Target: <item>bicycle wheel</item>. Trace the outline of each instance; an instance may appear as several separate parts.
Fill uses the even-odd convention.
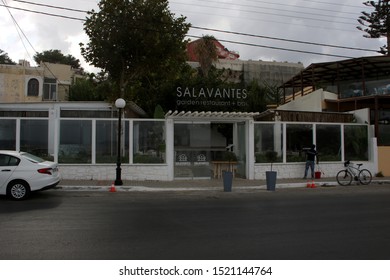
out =
[[[347,170],[342,170],[337,173],[336,177],[338,184],[343,186],[350,185],[352,181],[353,177],[351,173]]]
[[[358,178],[360,183],[364,185],[366,185],[370,183],[372,179],[372,175],[370,171],[366,169],[362,169],[359,173]]]

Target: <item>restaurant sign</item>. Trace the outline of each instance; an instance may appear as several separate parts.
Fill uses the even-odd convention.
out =
[[[177,99],[177,106],[199,106],[216,107],[220,106],[227,107],[225,106],[242,107],[247,106],[247,101],[248,94],[246,89],[234,88],[201,88],[181,87],[177,87],[176,95]]]

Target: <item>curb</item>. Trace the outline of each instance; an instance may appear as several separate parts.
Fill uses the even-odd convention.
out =
[[[121,192],[152,192],[175,191],[216,191],[223,190],[223,186],[217,187],[218,186],[202,187],[165,187],[137,186],[116,186],[113,189],[112,186],[97,186],[65,185],[59,185],[53,189],[59,191],[98,191]],[[300,182],[298,183],[284,183],[276,184],[276,189],[297,188],[307,188],[306,182]],[[266,185],[252,186],[236,186],[232,185],[234,190],[265,190],[267,189]],[[317,182],[315,187],[320,187],[333,186],[337,185],[337,182],[330,181],[328,182]]]

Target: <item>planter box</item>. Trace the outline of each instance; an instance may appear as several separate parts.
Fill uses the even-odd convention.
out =
[[[266,182],[267,190],[271,191],[275,191],[276,185],[277,172],[275,171],[266,171]]]
[[[232,190],[232,184],[233,176],[233,172],[229,171],[223,171],[222,174],[223,180],[224,192],[231,192]]]

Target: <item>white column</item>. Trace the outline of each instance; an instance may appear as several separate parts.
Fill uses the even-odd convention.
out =
[[[93,119],[92,122],[92,137],[91,141],[92,141],[91,145],[92,151],[92,164],[96,164],[96,119]]]
[[[255,137],[254,130],[254,121],[250,119],[247,123],[248,136],[247,139],[247,178],[251,180],[253,180],[255,171],[254,172],[255,158],[255,145],[254,141]]]
[[[136,131],[134,131],[134,123],[133,119],[130,119],[129,122],[129,163],[131,164],[135,163],[133,162],[134,154],[134,136],[138,137],[138,130]],[[137,150],[138,150],[137,146],[136,149]],[[139,126],[136,127],[139,128]]]
[[[19,117],[17,120],[16,118],[16,130],[15,149],[16,151],[20,151],[20,142],[21,138],[20,140],[21,121]]]
[[[174,123],[173,119],[166,119],[165,123],[166,127],[166,159],[168,176],[168,180],[173,180],[174,178],[174,127]]]

